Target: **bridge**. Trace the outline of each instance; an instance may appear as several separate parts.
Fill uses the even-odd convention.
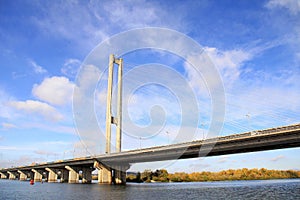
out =
[[[58,182],[58,175],[60,178],[60,182],[79,183],[80,177],[82,183],[91,183],[92,179],[92,173],[96,168],[98,171],[98,182],[110,184],[126,184],[126,172],[132,164],[136,163],[183,159],[241,153],[270,150],[296,147],[300,147],[300,124],[296,124],[285,126],[225,136],[163,146],[127,151],[121,151],[122,109],[122,73],[123,59],[115,59],[114,55],[110,55],[109,63],[106,114],[106,154],[94,156],[85,157],[42,163],[36,163],[26,166],[13,167],[0,169],[0,178],[3,179],[33,180],[37,182],[44,180],[50,182]],[[112,116],[112,94],[113,74],[114,64],[118,64],[118,78],[117,111],[117,117]],[[111,124],[116,125],[116,145],[117,151],[111,154]]]
[[[32,179],[36,182],[41,181],[44,177],[47,182],[58,182],[57,176],[60,175],[60,182],[79,183],[79,173],[82,177],[82,183],[91,183],[92,179],[92,171],[98,168],[98,183],[103,183],[112,184],[110,183],[122,184],[126,184],[126,171],[132,164],[144,162],[172,160],[193,158],[207,156],[214,156],[241,153],[279,149],[286,148],[300,147],[300,124],[295,124],[291,125],[255,131],[208,139],[162,146],[141,149],[93,156],[70,159],[44,163],[37,163],[30,165],[10,168],[0,169],[0,174],[2,179],[14,179],[23,180]]]

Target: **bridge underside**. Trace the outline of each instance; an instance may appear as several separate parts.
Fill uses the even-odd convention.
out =
[[[256,135],[248,137],[242,138],[238,138],[223,140],[219,141],[209,140],[203,142],[199,141],[185,145],[173,145],[173,147],[169,146],[150,149],[142,149],[138,151],[124,152],[122,154],[116,154],[112,155],[108,158],[104,158],[101,156],[97,157],[100,161],[109,165],[116,163],[132,163],[148,162],[169,160],[184,159],[208,156],[217,156],[222,155],[242,153],[262,151],[296,147],[300,147],[300,130],[293,131],[285,132],[280,134],[260,135]]]
[[[1,178],[20,179],[25,179],[29,177],[37,181],[41,181],[45,173],[48,181],[57,182],[57,176],[59,172],[61,177],[61,182],[79,183],[79,172],[82,176],[82,183],[91,183],[91,174],[94,169],[99,169],[99,175],[98,179],[99,183],[107,183],[126,184],[126,171],[130,165],[135,163],[159,161],[182,159],[210,156],[217,156],[221,155],[242,153],[262,151],[296,147],[300,147],[300,125],[297,125],[298,128],[291,130],[285,130],[264,134],[257,132],[253,134],[249,133],[227,136],[213,139],[209,139],[202,141],[196,141],[185,143],[136,150],[117,153],[106,154],[93,157],[79,158],[37,165],[4,169],[0,170]]]

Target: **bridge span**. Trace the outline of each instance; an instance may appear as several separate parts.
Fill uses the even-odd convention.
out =
[[[105,183],[126,184],[126,170],[128,170],[131,164],[145,162],[184,159],[208,156],[213,156],[260,151],[280,149],[285,148],[300,147],[300,124],[294,124],[292,125],[279,127],[226,136],[170,145],[147,148],[93,156],[70,159],[44,163],[37,163],[32,165],[0,169],[0,175],[2,179],[16,179],[21,180],[34,179],[34,181],[42,181],[43,177],[47,182],[57,182],[58,175],[61,177],[60,182],[79,183],[79,173],[82,177],[82,183],[91,183],[93,170],[98,169],[98,183]]]

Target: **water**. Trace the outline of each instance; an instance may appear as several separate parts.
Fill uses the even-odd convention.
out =
[[[178,183],[149,183],[135,184],[129,183],[125,186],[90,184],[89,185],[83,184],[51,183],[36,183],[32,186],[27,182],[5,180],[1,179],[0,182],[0,199],[7,200],[13,199],[24,200],[32,200],[36,199],[41,200],[52,200],[56,199],[71,200],[82,199],[86,200],[93,199],[98,199],[102,200],[115,199],[133,200],[138,199],[148,200],[149,199],[167,199],[174,200],[178,199],[182,200],[189,199],[285,199],[300,199],[300,179],[273,180],[251,181],[232,181],[210,182]]]

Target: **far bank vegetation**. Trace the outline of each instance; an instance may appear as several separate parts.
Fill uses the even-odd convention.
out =
[[[237,170],[231,169],[225,170],[218,172],[200,172],[186,173],[184,172],[168,173],[168,171],[164,169],[156,170],[157,171],[145,170],[144,172],[132,173],[128,174],[126,178],[127,182],[194,182],[215,181],[219,181],[242,180],[256,180],[277,179],[281,179],[300,178],[300,171],[290,170],[269,170],[264,168],[258,169],[250,169],[245,168],[241,169],[235,169]]]

